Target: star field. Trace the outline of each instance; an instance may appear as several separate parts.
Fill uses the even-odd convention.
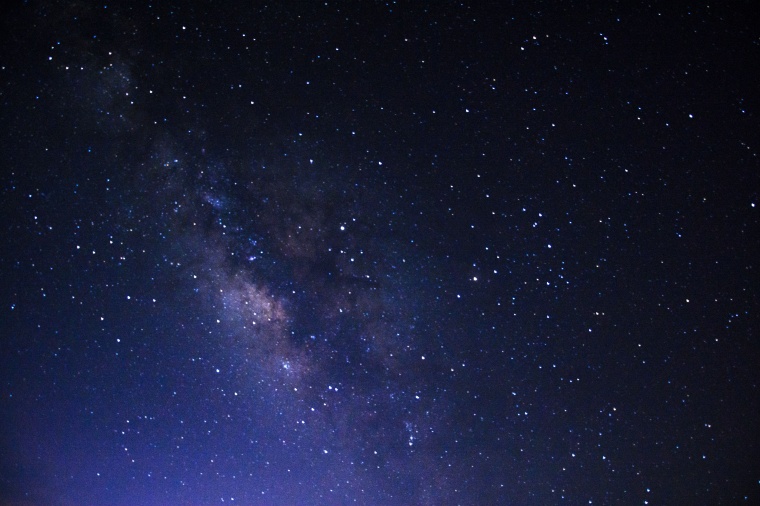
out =
[[[293,505],[752,504],[760,501],[757,315],[760,201],[756,78],[759,39],[749,3],[644,5],[634,2],[606,3],[362,2],[95,3],[27,2],[9,8],[1,24],[0,119],[2,129],[0,297],[0,503],[12,505]]]

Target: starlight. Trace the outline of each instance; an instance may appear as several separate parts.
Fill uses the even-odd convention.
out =
[[[757,31],[750,3],[639,5],[615,1],[601,8],[497,2],[225,2],[213,6],[192,0],[107,6],[84,2],[21,2],[3,12],[0,121],[2,127],[0,300],[0,504],[57,505],[211,504],[284,505],[720,504],[759,503],[756,472],[760,374],[757,347],[758,200],[756,78]]]

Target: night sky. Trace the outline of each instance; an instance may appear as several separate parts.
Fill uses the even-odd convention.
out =
[[[2,14],[0,69],[0,505],[337,505],[760,504],[760,347],[758,341],[760,230],[759,100],[760,34],[751,2],[598,2],[328,2],[318,2],[16,2]]]

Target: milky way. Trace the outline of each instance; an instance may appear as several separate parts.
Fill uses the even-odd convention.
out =
[[[714,504],[758,502],[758,266],[760,235],[756,78],[758,37],[749,6],[734,1],[717,5],[506,5],[502,2],[245,2],[117,5],[34,1],[11,7],[2,20],[3,53],[0,59],[0,119],[3,155],[0,197],[0,503],[12,505],[339,505]]]
[[[294,472],[280,469],[283,447],[310,459],[309,467],[325,468],[324,479],[358,481],[382,501],[393,501],[400,485],[433,502],[444,497],[436,484],[452,471],[433,456],[444,451],[437,434],[446,428],[451,407],[446,390],[435,386],[435,375],[443,373],[447,347],[418,342],[435,329],[425,327],[425,289],[411,279],[416,259],[413,240],[409,244],[385,230],[393,223],[376,224],[381,217],[383,197],[359,191],[332,166],[322,167],[294,142],[294,152],[275,165],[238,158],[233,162],[214,162],[209,149],[183,160],[155,155],[144,182],[146,213],[165,215],[174,252],[165,257],[195,310],[209,316],[210,327],[189,338],[201,348],[214,350],[213,372],[227,376],[235,388],[232,397],[257,397],[263,404],[250,414],[289,421],[268,431],[264,452],[279,472]],[[363,472],[335,465],[334,458],[366,466]],[[323,148],[313,145],[307,152],[319,153]]]

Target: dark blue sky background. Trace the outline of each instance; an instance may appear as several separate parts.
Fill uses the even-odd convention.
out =
[[[0,503],[14,505],[242,505],[729,504],[760,501],[757,313],[760,177],[758,162],[758,33],[750,2],[690,3],[327,2],[123,3],[24,2],[8,9],[2,20],[0,62],[0,213]]]

